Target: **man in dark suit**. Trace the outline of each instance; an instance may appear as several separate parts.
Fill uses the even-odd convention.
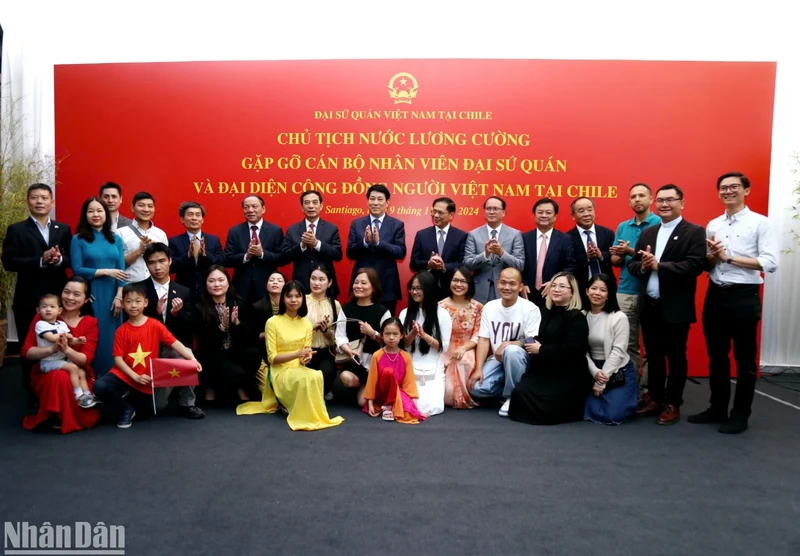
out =
[[[405,257],[407,250],[405,243],[405,232],[403,222],[386,214],[390,198],[390,192],[384,184],[374,184],[367,190],[367,195],[369,215],[354,220],[350,227],[348,237],[347,257],[354,262],[350,283],[354,281],[358,269],[369,267],[374,268],[378,274],[383,290],[382,304],[389,310],[390,314],[395,315],[397,301],[401,299],[401,289],[397,261]]]
[[[250,305],[264,296],[267,279],[282,263],[283,230],[279,227],[262,219],[265,209],[265,203],[262,197],[255,195],[248,195],[242,202],[242,208],[246,221],[230,228],[226,239],[225,254],[227,267],[234,269],[233,284],[238,294]]]
[[[611,262],[610,248],[614,245],[614,230],[595,224],[595,208],[594,201],[587,197],[578,197],[571,203],[571,215],[577,226],[566,233],[571,239],[575,259],[574,274],[578,283],[581,298],[584,308],[590,307],[586,291],[590,278],[603,272],[615,279]]]
[[[283,246],[284,261],[293,263],[292,279],[300,281],[306,293],[310,293],[310,276],[314,268],[319,265],[324,265],[332,271],[334,279],[331,288],[331,292],[335,298],[339,292],[335,273],[334,262],[342,261],[343,255],[339,230],[335,224],[321,220],[320,216],[323,205],[323,198],[321,193],[317,191],[306,191],[300,195],[301,208],[305,216],[304,220],[292,225],[287,229]]]
[[[450,281],[456,269],[463,264],[465,247],[468,234],[464,231],[454,227],[450,223],[455,215],[456,205],[452,199],[445,197],[441,197],[433,200],[432,211],[432,220],[434,225],[417,232],[413,244],[410,265],[411,270],[415,272],[428,270],[436,277],[439,290],[439,299],[444,299],[450,295]]]
[[[686,352],[690,325],[696,321],[695,298],[697,277],[705,270],[706,238],[704,228],[681,219],[684,204],[683,191],[677,185],[667,184],[657,190],[655,205],[662,219],[662,224],[649,226],[643,231],[637,243],[635,256],[627,263],[631,275],[642,280],[641,325],[649,368],[648,384],[651,400],[639,409],[639,415],[659,415],[657,423],[661,425],[672,425],[680,419],[679,409],[687,376],[688,366]],[[669,367],[669,377],[667,380],[667,362]]]
[[[523,292],[527,298],[541,308],[545,306],[545,299],[552,276],[560,272],[574,273],[574,259],[572,243],[567,235],[554,228],[559,210],[559,206],[555,200],[548,198],[543,198],[534,203],[533,210],[536,228],[523,234],[525,265],[523,273],[524,288]],[[543,259],[540,254],[544,255]]]
[[[193,339],[191,309],[192,305],[190,289],[178,283],[170,281],[171,252],[167,245],[159,242],[148,245],[143,256],[151,277],[137,283],[145,288],[148,303],[144,310],[145,316],[161,321],[177,340],[190,349]],[[205,413],[195,405],[194,386],[179,388],[179,406],[182,414],[191,419],[202,419]],[[172,388],[155,388],[156,408],[163,411],[167,406]],[[159,357],[173,359],[182,358],[168,346],[163,346]]]
[[[198,300],[201,289],[204,288],[204,276],[207,269],[213,265],[225,265],[225,257],[221,244],[220,239],[216,236],[202,232],[202,226],[204,222],[205,210],[201,204],[193,201],[186,201],[181,204],[179,208],[180,219],[187,232],[169,238],[169,245],[172,255],[172,261],[171,272],[175,274],[175,282],[189,289],[194,300]]]
[[[27,201],[30,217],[8,227],[3,243],[2,263],[6,270],[18,273],[12,307],[20,345],[28,332],[36,311],[39,299],[43,294],[48,293],[60,296],[67,279],[66,271],[70,266],[70,246],[72,234],[70,228],[65,224],[51,220],[50,215],[54,205],[52,189],[47,184],[37,183],[27,187]],[[32,364],[23,359],[22,370],[23,385],[28,395],[29,405],[35,405],[36,401],[30,382],[30,371]]]

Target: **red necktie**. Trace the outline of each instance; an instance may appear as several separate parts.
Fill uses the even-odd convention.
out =
[[[314,233],[315,225],[314,223],[309,223],[309,230],[312,234]]]
[[[253,225],[251,226],[252,234],[251,240],[256,242],[258,241],[257,230],[258,229],[256,225]]]

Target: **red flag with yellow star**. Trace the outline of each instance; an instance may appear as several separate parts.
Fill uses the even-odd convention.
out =
[[[151,367],[152,386],[155,388],[191,386],[195,386],[199,384],[197,362],[193,360],[177,359],[160,359],[154,358],[150,359]]]

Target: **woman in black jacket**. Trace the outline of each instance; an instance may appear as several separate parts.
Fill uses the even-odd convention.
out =
[[[586,361],[586,354],[588,347],[588,326],[586,318],[582,311],[577,281],[570,273],[558,273],[552,278],[537,337],[533,343],[524,346],[530,355],[526,372],[510,397],[509,417],[513,420],[533,424],[549,425],[582,420],[585,402],[594,382]]]
[[[253,346],[249,321],[252,317],[249,307],[237,297],[225,268],[219,265],[211,265],[205,275],[205,288],[201,291],[200,302],[195,306],[193,327],[196,341],[196,357],[203,367],[200,378],[207,387],[205,399],[210,402],[215,399],[217,390],[227,393],[236,392],[239,401],[248,401],[257,390],[255,386],[255,375],[259,365],[260,355],[258,349]]]

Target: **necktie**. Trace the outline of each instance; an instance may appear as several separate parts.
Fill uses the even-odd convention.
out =
[[[438,252],[440,256],[440,258],[443,254],[444,245],[445,241],[445,234],[443,230],[439,230],[438,232],[439,236],[437,244]]]
[[[198,239],[196,233],[194,236],[193,234],[191,241],[192,247],[193,257],[196,263],[198,262],[199,256],[199,250],[200,248]]]
[[[547,236],[543,233],[539,251],[537,257],[535,283],[535,287],[537,290],[541,290],[543,286],[543,268],[546,256],[547,248]]]
[[[252,234],[251,239],[253,241],[258,241],[257,229],[258,229],[256,225],[251,225]]]
[[[309,231],[313,234],[315,229],[315,224],[313,223],[309,223],[309,228],[308,226]]]
[[[598,260],[593,258],[594,259],[590,259],[590,278],[595,276],[600,273],[599,263]],[[587,249],[593,246],[593,242],[591,238],[591,233],[588,229],[584,233],[587,239]]]
[[[380,228],[380,220],[376,219],[374,219],[373,222],[373,227],[375,227],[379,232]]]
[[[491,233],[491,239],[495,240],[497,237],[497,230],[492,230]]]

